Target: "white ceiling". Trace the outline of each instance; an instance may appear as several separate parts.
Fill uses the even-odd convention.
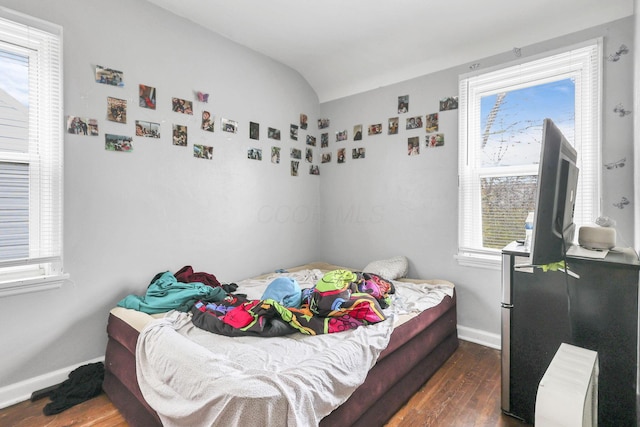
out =
[[[633,0],[371,0],[146,0],[297,70],[315,90],[321,103],[467,63],[471,64],[483,58],[615,20],[633,14]]]

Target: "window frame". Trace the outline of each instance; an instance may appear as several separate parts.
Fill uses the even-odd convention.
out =
[[[461,265],[485,268],[501,269],[501,250],[482,247],[482,213],[480,185],[482,177],[496,176],[537,175],[538,165],[529,165],[502,167],[481,167],[479,146],[482,138],[481,126],[480,103],[482,96],[519,89],[571,77],[576,79],[576,97],[575,116],[575,134],[573,143],[578,152],[578,164],[581,176],[574,220],[578,226],[592,222],[599,215],[601,200],[601,133],[602,37],[578,44],[489,69],[485,71],[468,73],[459,77],[459,171],[458,190],[459,200],[458,249],[456,258]]]
[[[59,288],[69,275],[64,272],[62,260],[63,212],[63,156],[64,142],[62,52],[63,27],[0,6],[0,43],[3,49],[29,58],[28,78],[29,82],[28,137],[26,152],[4,149],[0,149],[0,162],[29,164],[29,257],[23,258],[0,260],[0,297],[49,289]]]

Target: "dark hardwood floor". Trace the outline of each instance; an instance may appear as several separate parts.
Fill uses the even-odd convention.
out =
[[[502,414],[500,407],[501,391],[500,351],[466,341],[460,341],[460,347],[428,381],[387,423],[386,427],[416,427],[420,426],[443,427],[523,427],[528,425],[516,419]]]
[[[445,427],[521,427],[527,426],[517,420],[502,414],[500,408],[500,355],[499,351],[462,340],[458,349],[422,388],[387,422],[386,427],[417,427],[422,426]],[[97,397],[54,416],[43,416],[42,409],[49,399],[42,399],[35,402],[26,401],[0,411],[0,427],[128,427],[127,423],[111,403],[106,394]]]
[[[104,393],[97,397],[68,409],[60,414],[49,416],[43,415],[42,409],[50,400],[46,398],[34,402],[26,401],[4,409],[0,410],[0,426],[5,427],[108,427],[128,427],[127,423]]]

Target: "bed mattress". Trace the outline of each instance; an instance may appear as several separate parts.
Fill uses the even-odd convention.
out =
[[[447,295],[422,312],[407,312],[393,318],[393,331],[386,346],[360,386],[355,389],[349,398],[320,421],[322,426],[381,425],[402,406],[457,348],[458,342],[456,328],[456,294],[452,283],[442,280],[425,280],[401,279],[406,283],[427,284],[445,290]],[[106,371],[104,390],[131,426],[145,426],[162,425],[158,413],[146,402],[138,382],[136,368],[136,348],[141,332],[152,322],[163,314],[151,315],[133,310],[117,307],[110,312],[107,326],[108,340],[105,358]],[[293,272],[316,269],[327,271],[342,267],[321,263],[313,263],[286,271]],[[255,279],[267,279],[267,275]]]

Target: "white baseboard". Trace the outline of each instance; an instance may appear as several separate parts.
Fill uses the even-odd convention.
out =
[[[485,331],[458,325],[457,328],[458,333],[458,337],[463,340],[468,341],[482,345],[492,348],[500,350],[501,348],[501,335],[499,334],[490,333]]]
[[[0,409],[2,409],[30,399],[33,392],[62,383],[67,380],[70,373],[77,368],[87,364],[99,362],[104,362],[104,356],[71,366],[52,372],[48,373],[0,388]]]

